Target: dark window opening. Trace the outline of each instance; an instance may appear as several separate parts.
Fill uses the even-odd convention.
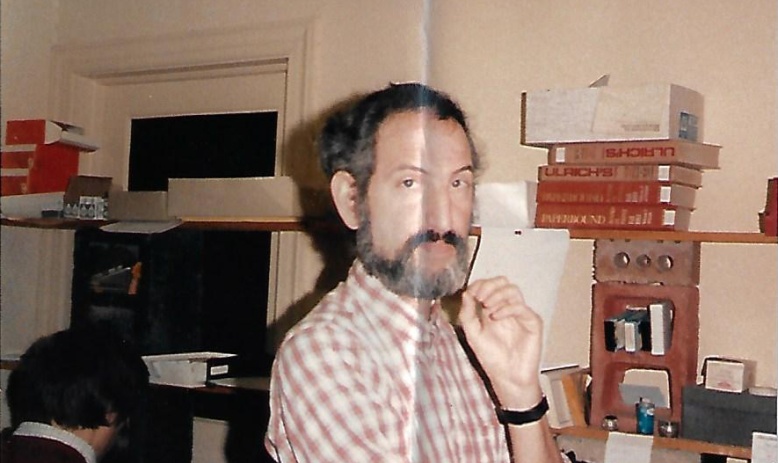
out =
[[[133,119],[131,123],[131,142],[129,160],[128,191],[166,191],[168,178],[193,178],[273,176],[275,172],[275,159],[277,112],[254,112],[248,113],[189,115]]]

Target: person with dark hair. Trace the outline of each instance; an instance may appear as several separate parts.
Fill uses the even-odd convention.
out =
[[[347,227],[356,231],[357,257],[345,282],[326,295],[314,309],[286,335],[273,364],[270,391],[270,419],[264,445],[278,462],[560,462],[563,458],[555,444],[545,416],[548,406],[538,382],[543,320],[525,304],[519,288],[503,277],[466,283],[469,264],[467,241],[471,226],[475,181],[480,163],[463,111],[450,97],[423,84],[394,84],[368,95],[326,121],[319,142],[321,160],[337,211]],[[441,307],[441,297],[460,293],[459,327],[449,324]]]
[[[40,338],[29,347],[9,376],[6,394],[11,418],[12,432],[3,440],[0,454],[2,463],[58,462],[65,463],[94,463],[108,452],[120,432],[140,405],[147,391],[149,382],[148,370],[140,355],[123,340],[102,329],[92,328],[72,328]]]

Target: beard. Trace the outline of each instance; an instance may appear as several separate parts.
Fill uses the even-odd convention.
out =
[[[432,300],[455,293],[464,285],[468,266],[468,260],[466,243],[464,238],[452,231],[441,233],[431,230],[421,231],[408,238],[393,258],[387,258],[378,254],[375,250],[372,235],[372,225],[367,211],[362,206],[360,225],[356,232],[357,255],[368,274],[377,278],[390,290],[396,294],[426,300]],[[448,267],[436,272],[429,272],[424,267],[424,263],[413,258],[414,251],[422,244],[435,242],[442,241],[454,247],[456,251],[456,259]]]

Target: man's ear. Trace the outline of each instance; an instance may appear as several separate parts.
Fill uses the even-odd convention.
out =
[[[358,227],[360,222],[358,208],[358,191],[356,181],[352,175],[345,171],[337,171],[333,176],[330,182],[330,188],[334,203],[340,216],[347,227],[354,230]]]

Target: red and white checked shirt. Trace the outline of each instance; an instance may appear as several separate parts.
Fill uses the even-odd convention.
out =
[[[332,462],[509,462],[509,456],[504,429],[497,420],[492,402],[481,379],[468,360],[452,326],[445,320],[437,303],[428,319],[422,319],[416,307],[402,300],[366,272],[358,261],[351,268],[349,278],[326,296],[308,316],[290,331],[278,352],[273,368],[270,390],[270,418],[265,445],[276,461],[321,463]]]

